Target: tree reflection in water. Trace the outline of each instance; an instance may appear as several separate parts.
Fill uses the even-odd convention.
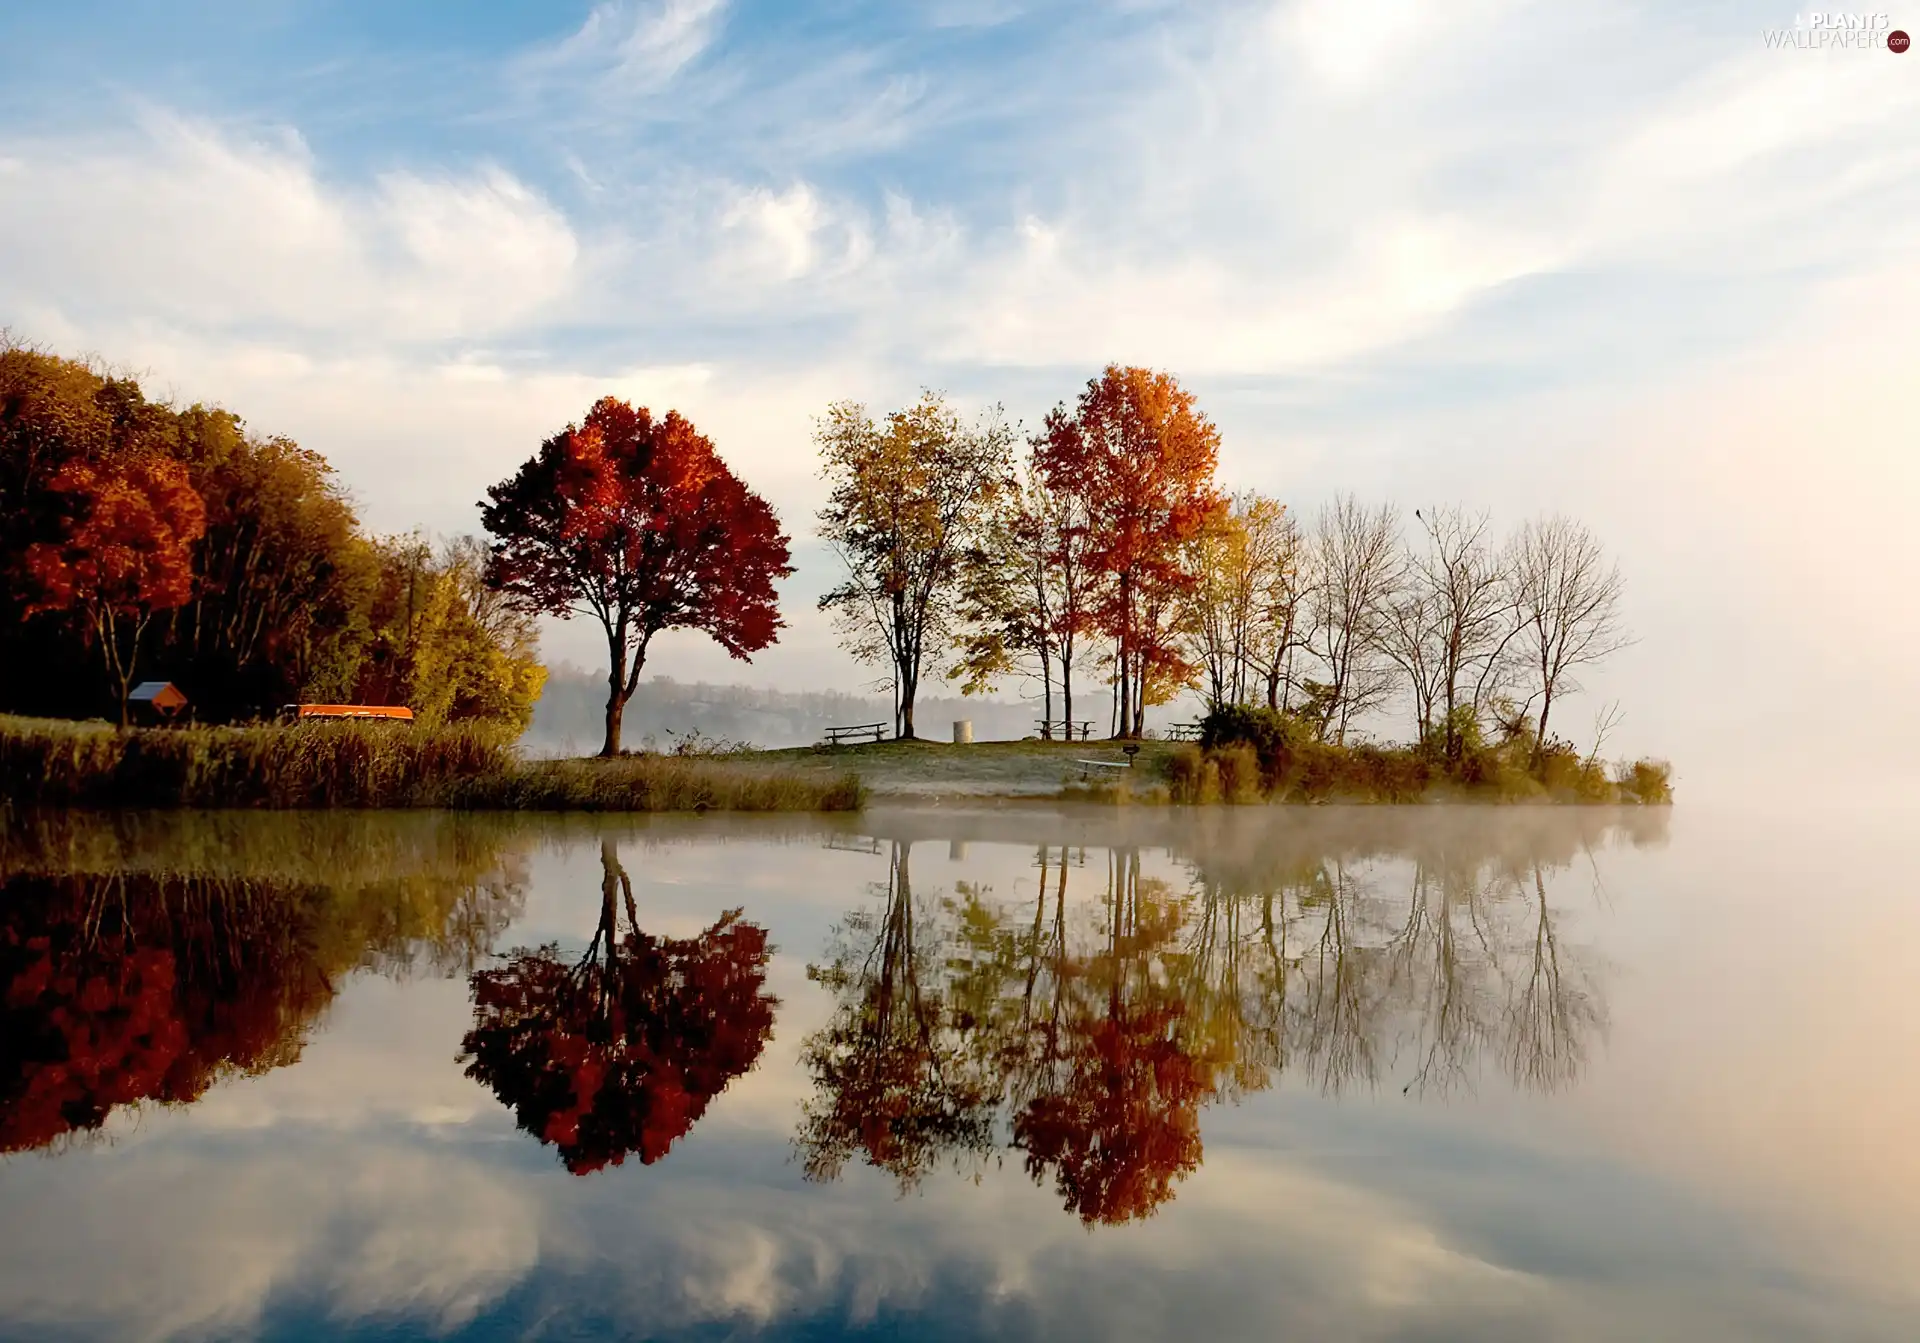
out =
[[[811,977],[834,993],[835,1013],[802,1047],[813,1089],[795,1142],[810,1178],[831,1180],[856,1155],[910,1187],[943,1162],[967,1173],[1011,1150],[1088,1225],[1148,1218],[1201,1163],[1200,1109],[1265,1089],[1289,1073],[1327,1094],[1392,1085],[1412,1096],[1469,1086],[1493,1062],[1514,1086],[1548,1091],[1574,1082],[1606,1017],[1588,956],[1563,944],[1546,877],[1579,850],[1473,841],[1414,845],[1383,856],[1412,860],[1405,884],[1376,851],[1278,842],[1194,858],[1186,891],[1144,874],[1138,848],[1107,849],[1097,901],[1069,901],[1069,877],[1085,874],[1088,851],[1040,845],[1038,900],[1017,906],[965,882],[943,898],[913,895],[910,840],[893,843],[882,908],[850,914]]]
[[[598,925],[583,958],[563,961],[556,945],[514,950],[501,967],[476,971],[470,978],[475,1020],[462,1045],[468,1075],[487,1085],[515,1114],[519,1127],[558,1149],[564,1167],[578,1176],[633,1155],[646,1165],[658,1160],[702,1116],[712,1098],[753,1067],[771,1034],[777,1000],[763,991],[770,950],[765,931],[731,910],[695,939],[661,939],[641,932],[630,880],[611,840],[602,840],[602,903]],[[623,908],[629,931],[618,929]]]
[[[294,1062],[344,976],[364,967],[406,974],[416,962],[464,969],[519,906],[520,885],[504,870],[500,850],[441,828],[412,837],[411,862],[388,841],[368,855],[355,827],[329,827],[318,849],[299,844],[300,830],[263,821],[261,847],[285,876],[259,876],[248,858],[224,851],[227,871],[197,871],[183,831],[166,828],[143,850],[103,827],[63,820],[7,829],[0,873],[0,1148],[0,1153],[52,1148],[101,1130],[114,1110],[144,1103],[190,1104],[224,1076],[262,1073]],[[448,862],[447,844],[457,843],[459,861]]]
[[[830,965],[808,967],[809,978],[825,985],[842,1004],[831,1023],[803,1044],[803,1062],[815,1083],[815,1093],[804,1109],[799,1144],[809,1178],[834,1179],[854,1152],[896,1177],[903,1189],[912,1187],[942,1158],[964,1163],[992,1152],[995,1097],[974,1040],[982,1023],[962,1004],[948,1002],[942,966],[928,956],[933,948],[919,926],[924,919],[938,922],[941,910],[917,907],[911,883],[910,845],[892,845],[884,910],[877,922],[863,910],[849,917],[841,953]]]

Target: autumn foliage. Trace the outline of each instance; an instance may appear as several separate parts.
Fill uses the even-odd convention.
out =
[[[196,880],[125,875],[113,878],[19,876],[0,885],[0,967],[6,984],[0,999],[0,1153],[44,1147],[70,1134],[98,1129],[115,1109],[144,1102],[193,1102],[223,1073],[259,1071],[297,1058],[305,1028],[332,999],[331,979],[306,931],[303,904],[296,898],[255,899],[249,890],[215,890]]]
[[[183,606],[192,594],[192,546],[206,531],[206,510],[179,461],[147,451],[124,460],[103,462],[69,461],[47,481],[48,502],[66,521],[57,539],[28,545],[18,565],[29,595],[24,614],[71,609],[82,610],[117,685],[124,723],[126,700],[136,668],[140,641],[155,613]]]
[[[653,636],[672,627],[702,631],[742,661],[776,641],[781,624],[773,584],[791,573],[788,542],[770,505],[730,471],[711,443],[676,411],[656,420],[649,411],[609,397],[596,402],[583,421],[553,436],[509,479],[491,488],[481,514],[492,539],[489,580],[528,609],[563,617],[587,614],[602,624],[609,656],[609,693],[602,755],[618,754],[622,711],[637,685]]]
[[[297,700],[407,703],[424,723],[473,719],[524,727],[541,683],[531,622],[486,597],[472,545],[370,537],[362,531],[350,499],[322,456],[285,438],[255,434],[230,410],[151,402],[132,378],[0,339],[0,710],[41,715],[120,717],[130,684],[144,678],[179,682],[200,722],[245,721]]]
[[[1039,910],[1028,935],[1001,929],[977,892],[957,907],[913,900],[908,844],[895,844],[883,915],[850,919],[833,960],[808,972],[835,994],[836,1012],[801,1048],[814,1087],[795,1139],[809,1179],[831,1180],[856,1156],[912,1188],[940,1163],[977,1172],[1007,1146],[1020,1151],[1032,1179],[1052,1183],[1064,1206],[1088,1225],[1125,1223],[1151,1216],[1202,1162],[1199,1111],[1221,1095],[1234,1062],[1232,1047],[1211,1035],[1175,982],[1183,910],[1129,860],[1114,863],[1106,894],[1102,946],[1070,949],[1064,923],[1066,867],[1058,868],[1059,889],[1049,893],[1044,866]]]
[[[600,925],[580,962],[563,961],[555,946],[516,950],[501,967],[478,971],[470,978],[475,1020],[463,1043],[468,1075],[487,1085],[513,1110],[520,1127],[558,1150],[565,1168],[579,1176],[636,1155],[642,1164],[655,1163],[704,1114],[711,1099],[754,1066],[771,1033],[777,1000],[763,991],[770,951],[765,931],[731,911],[693,939],[660,939],[637,927],[629,880],[608,843],[603,848],[603,901]],[[620,895],[628,912],[628,932],[619,932]]]
[[[1191,678],[1195,668],[1185,659],[1174,627],[1181,601],[1196,581],[1184,551],[1225,505],[1214,481],[1220,434],[1172,375],[1143,368],[1112,365],[1086,386],[1071,412],[1061,406],[1049,415],[1035,451],[1035,465],[1051,487],[1082,501],[1090,525],[1089,564],[1106,579],[1097,611],[1100,629],[1112,641],[1121,735],[1140,736],[1147,705],[1166,701]]]

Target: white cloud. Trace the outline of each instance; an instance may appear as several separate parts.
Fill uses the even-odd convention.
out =
[[[1514,11],[1526,8],[1524,0],[1462,0],[1446,6],[1423,4],[1418,0],[1302,0],[1274,11],[1274,29],[1284,45],[1296,53],[1308,72],[1327,90],[1342,97],[1371,93],[1415,59],[1430,59],[1436,47],[1447,45],[1457,48],[1476,42],[1498,43],[1497,24],[1515,21]]]
[[[295,1136],[272,1149],[249,1153],[242,1164],[187,1148],[147,1146],[87,1153],[88,1165],[69,1182],[36,1181],[31,1191],[14,1186],[0,1236],[0,1299],[7,1303],[8,1323],[151,1343],[167,1339],[251,1332],[276,1291],[315,1289],[338,1321],[405,1313],[449,1330],[467,1321],[536,1263],[541,1213],[515,1178],[449,1154],[391,1146],[314,1145]]]
[[[748,257],[781,279],[796,279],[812,270],[816,262],[816,236],[827,222],[825,209],[811,187],[802,181],[779,195],[765,189],[749,190],[722,218],[723,227],[745,231],[750,237]]]
[[[523,324],[569,292],[580,248],[568,224],[552,206],[500,167],[488,167],[468,177],[391,173],[364,187],[339,187],[324,181],[307,145],[293,132],[248,136],[172,116],[150,114],[130,134],[106,141],[33,140],[18,145],[22,186],[0,209],[0,245],[11,261],[0,273],[0,300],[10,308],[49,305],[70,314],[178,322],[201,330],[262,326],[363,342],[483,335]]]
[[[1111,241],[1081,234],[1068,222],[1020,221],[1019,246],[976,266],[974,282],[950,296],[949,315],[927,318],[942,357],[1002,364],[1094,366],[1110,357],[1174,368],[1189,376],[1327,369],[1425,333],[1493,288],[1552,267],[1556,257],[1552,242],[1521,237],[1501,237],[1465,219],[1414,216],[1381,220],[1318,270],[1280,268],[1245,272],[1203,253],[1166,259],[1118,255]]]

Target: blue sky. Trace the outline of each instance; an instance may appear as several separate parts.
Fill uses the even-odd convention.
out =
[[[20,5],[0,13],[0,320],[18,335],[127,364],[176,397],[219,401],[328,455],[378,528],[471,529],[476,498],[544,435],[608,391],[686,409],[805,540],[818,497],[809,418],[838,396],[897,404],[928,384],[1032,422],[1110,359],[1179,373],[1223,428],[1228,482],[1270,489],[1308,515],[1333,492],[1489,507],[1503,523],[1554,509],[1580,514],[1622,557],[1641,643],[1588,691],[1626,701],[1628,747],[1691,753],[1736,777],[1757,716],[1840,696],[1877,716],[1865,748],[1897,763],[1920,739],[1903,687],[1920,639],[1907,595],[1920,572],[1897,536],[1920,491],[1902,388],[1913,367],[1920,168],[1920,55],[1768,49],[1761,31],[1809,21],[1773,4],[1403,3],[1062,4],[999,0],[814,5],[682,0],[563,5],[268,3]],[[787,643],[743,669],[693,640],[668,645],[661,672],[817,686],[855,680],[807,598],[831,579],[819,550],[803,544]],[[585,630],[555,630],[551,649],[590,661]]]

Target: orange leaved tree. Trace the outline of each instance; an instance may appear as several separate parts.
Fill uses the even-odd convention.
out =
[[[774,582],[791,574],[789,543],[770,505],[730,471],[708,439],[675,411],[656,421],[648,410],[607,396],[594,404],[582,423],[552,437],[509,479],[491,488],[481,516],[491,541],[487,579],[525,609],[563,617],[589,613],[604,627],[610,676],[602,756],[619,754],[623,709],[636,688],[652,637],[669,627],[701,630],[742,661],[775,642],[782,623],[776,604]]]
[[[36,542],[25,549],[21,561],[25,584],[32,593],[25,614],[69,609],[83,612],[117,687],[122,725],[127,722],[127,706],[142,638],[155,612],[176,608],[188,601],[193,591],[192,546],[205,531],[205,507],[180,461],[145,451],[117,461],[71,460],[51,478],[49,494],[63,504],[69,520],[58,540]]]
[[[1174,623],[1180,599],[1194,585],[1185,550],[1225,503],[1214,482],[1220,434],[1172,375],[1142,368],[1111,365],[1087,384],[1071,414],[1063,405],[1050,413],[1035,447],[1035,464],[1050,488],[1082,500],[1090,526],[1089,565],[1107,578],[1099,623],[1115,647],[1118,736],[1139,736],[1147,704],[1164,700],[1195,671],[1181,656]]]

